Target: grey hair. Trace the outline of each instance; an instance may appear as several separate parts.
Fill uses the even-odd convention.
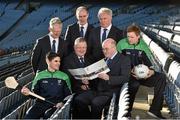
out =
[[[111,16],[111,18],[113,14],[111,9],[103,7],[104,8],[100,8],[98,12],[98,18],[99,18],[101,13],[105,13]]]
[[[77,37],[79,38],[76,38],[74,42],[74,46],[78,44],[78,43],[85,42],[86,42],[85,38],[81,37]]]
[[[89,15],[87,7],[83,6],[81,6],[77,8],[76,11],[76,17],[77,15],[80,11],[85,10]]]
[[[60,24],[62,27],[62,23],[59,17],[55,17],[51,19],[49,23],[49,27],[52,28],[53,28],[53,25],[56,24]]]

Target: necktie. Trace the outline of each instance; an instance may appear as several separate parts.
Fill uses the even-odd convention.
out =
[[[83,32],[84,27],[82,26],[80,29],[80,37],[84,37],[84,30]]]
[[[112,59],[108,58],[106,61],[108,67],[110,67],[110,66]]]
[[[106,38],[106,33],[107,29],[102,29],[104,30],[102,36],[102,43]]]
[[[52,48],[52,52],[55,52],[56,54],[56,40],[53,40]]]
[[[83,67],[85,66],[84,59],[85,58],[81,57],[79,58],[80,62],[80,66]]]

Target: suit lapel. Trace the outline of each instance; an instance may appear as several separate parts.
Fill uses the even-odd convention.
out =
[[[77,37],[80,36],[80,32],[79,25],[78,22],[75,26],[75,30],[74,33],[78,35],[76,35]]]
[[[47,35],[46,40],[48,42],[44,42],[47,43],[47,48],[45,48],[49,51],[51,51],[51,44],[50,40],[49,35]]]
[[[113,26],[111,26],[111,28],[107,37],[107,38],[111,38],[112,35],[113,37]]]
[[[85,38],[88,38],[89,30],[90,32],[90,26],[88,22],[88,26],[85,34]]]
[[[100,30],[101,32],[101,27],[99,27],[97,33],[98,40],[97,38],[98,44],[100,44],[101,47],[101,34]]]
[[[58,45],[58,53],[60,53],[60,49],[62,49],[62,40],[63,39],[59,38]]]
[[[119,59],[118,55],[119,57],[119,53],[117,53],[112,60],[111,64],[109,65],[111,69],[115,63],[119,61],[118,57]]]
[[[78,67],[76,66],[81,67],[80,62],[78,56],[74,53],[73,52],[73,57],[75,66]],[[84,58],[85,67],[89,65],[90,63],[87,59],[87,57],[85,55]]]
[[[91,65],[90,64],[90,62],[87,58],[85,54],[84,58],[85,66]]]
[[[73,57],[75,66],[80,67],[80,62],[77,55],[74,53],[73,52]]]

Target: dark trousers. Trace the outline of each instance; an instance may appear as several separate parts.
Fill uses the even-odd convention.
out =
[[[53,107],[53,106],[48,103],[42,102],[35,102],[35,104],[27,111],[25,116],[24,119],[40,119],[42,116],[44,119],[44,115],[47,110]]]
[[[110,96],[101,95],[97,95],[93,100],[91,104],[91,115],[92,119],[101,119],[102,111],[105,106],[109,105],[110,102],[112,97]]]
[[[87,91],[86,91],[77,95],[74,97],[73,106],[73,119],[90,119],[91,117],[91,113],[89,107],[90,104],[91,106],[91,101],[92,101],[95,95],[95,93],[93,91],[89,90]]]
[[[166,76],[162,73],[155,72],[155,74],[149,78],[145,80],[146,79],[136,80],[137,79],[131,76],[131,78],[129,82],[129,86],[130,102],[128,112],[128,114],[129,116],[132,109],[136,94],[140,85],[143,85],[149,87],[154,87],[154,97],[152,103],[150,107],[150,111],[159,112],[162,108],[162,106],[164,98],[163,94],[166,84]]]
[[[90,118],[96,119],[100,119],[101,117],[103,108],[110,103],[111,97],[112,96],[109,96],[98,94],[93,91],[87,91],[85,92],[84,92],[75,96],[73,106],[73,119],[92,119]]]

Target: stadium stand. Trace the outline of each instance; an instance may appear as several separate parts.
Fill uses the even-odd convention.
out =
[[[62,108],[56,110],[53,114],[49,119],[66,119],[67,120],[71,118],[71,105],[74,95],[73,93],[72,95],[70,95],[67,101]]]
[[[128,83],[126,83],[122,86],[119,98],[119,100],[118,107],[119,105],[118,109],[119,107],[118,113],[118,117],[117,115],[118,120],[123,119],[129,119],[126,117],[126,113],[129,111],[127,109],[129,108],[128,104],[129,106],[129,100],[128,87]]]
[[[25,101],[29,98],[27,97],[26,97],[19,92],[18,90],[14,90],[8,89],[8,88],[4,86],[5,87],[0,88],[1,90],[0,89],[1,96],[0,105],[2,109],[1,109],[0,113],[0,117],[2,118],[9,114],[11,112]],[[18,80],[19,84],[24,85],[28,84],[27,85],[30,89],[31,83],[28,82],[31,82],[33,78],[33,74],[31,73],[27,75]]]
[[[18,107],[16,108],[18,109],[16,109],[9,114],[5,117],[2,119],[6,119],[4,120],[9,119],[19,119],[23,118],[27,110],[33,105],[34,101],[35,100],[28,99],[28,100],[23,103],[23,104]]]
[[[166,88],[165,97],[169,107],[171,110],[171,114],[174,114],[172,115],[178,118],[180,115],[180,98],[179,100],[180,96],[179,98],[180,92],[180,63],[176,62],[178,61],[173,61],[170,65],[168,72],[168,73],[169,82]]]
[[[1,58],[0,63],[0,67],[2,67],[1,71],[2,69],[2,73],[6,66],[7,67],[11,65],[13,67],[12,65],[16,63],[25,62],[23,61],[29,61],[30,57],[30,54],[28,53],[24,53],[20,54],[6,56]],[[28,62],[25,63],[27,64]]]
[[[81,5],[86,5],[89,9],[89,22],[96,27],[99,23],[97,16],[98,8],[105,7],[110,7],[113,11],[113,24],[124,31],[128,25],[134,23],[140,25],[142,30],[142,36],[152,52],[154,57],[152,62],[156,70],[166,74],[168,83],[164,94],[166,103],[170,111],[171,118],[176,119],[180,118],[180,47],[180,28],[179,15],[180,13],[179,6],[175,4],[160,5],[155,2],[145,3],[140,4],[136,3],[120,2],[99,2],[98,4],[95,2],[67,2],[69,1],[62,2],[58,1],[57,3],[38,1],[30,1],[30,12],[25,11],[26,2],[14,0],[9,1],[3,0],[0,3],[0,50],[4,50],[6,55],[0,57],[0,119],[22,119],[26,111],[33,103],[33,101],[20,94],[17,90],[12,90],[5,87],[3,80],[7,77],[12,75],[16,77],[21,85],[27,84],[29,87],[34,76],[29,62],[30,55],[37,38],[41,37],[48,33],[48,23],[51,18],[56,16],[60,17],[63,22],[62,38],[65,33],[66,26],[76,21],[75,15],[75,9]],[[68,119],[72,117],[70,116],[73,94],[63,108],[59,109],[52,115],[50,119]],[[114,98],[113,96],[109,111],[108,120],[112,120],[112,112]],[[20,54],[12,54],[16,52]]]
[[[176,26],[165,26],[162,28],[163,27],[158,27],[155,25],[148,25],[146,26],[142,26],[143,31],[152,38],[152,40],[159,44],[160,46],[166,50],[166,52],[171,52],[175,54],[179,59],[180,55],[180,44],[178,38],[179,38],[179,34],[177,32],[173,32],[174,29],[172,29]]]
[[[115,102],[116,96],[114,93],[113,96],[111,100],[108,112],[107,119],[108,120],[112,120],[113,119],[114,109]]]
[[[153,53],[156,61],[162,69],[162,71],[166,74],[168,81],[167,79],[168,85],[167,84],[165,92],[165,96],[166,102],[167,102],[172,115],[176,118],[177,117],[179,117],[179,103],[180,105],[179,96],[179,76],[180,74],[179,63],[173,60],[172,55],[171,55],[167,53],[160,47],[155,43],[148,37],[144,34],[142,35],[145,41],[149,46]]]

